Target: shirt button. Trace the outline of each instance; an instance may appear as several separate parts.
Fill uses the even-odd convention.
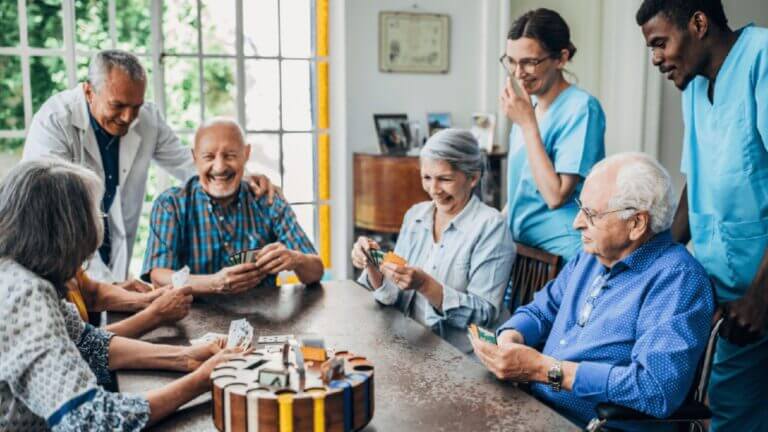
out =
[[[221,215],[219,218],[220,221],[223,221],[224,219],[223,215],[222,217]]]
[[[228,244],[230,243],[226,242],[223,244],[227,247],[230,245]]]
[[[436,268],[437,267],[433,265],[432,269],[433,268],[434,271]]]
[[[561,344],[559,345],[566,345],[566,341],[565,339],[561,339],[559,343]]]

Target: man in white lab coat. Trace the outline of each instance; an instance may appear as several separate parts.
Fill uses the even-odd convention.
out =
[[[145,70],[135,56],[120,50],[105,50],[94,55],[89,66],[88,81],[52,96],[35,115],[27,135],[23,156],[24,160],[53,156],[84,165],[98,174],[105,181],[105,192],[102,207],[105,217],[105,241],[88,266],[89,274],[95,279],[107,281],[123,281],[128,275],[128,268],[144,199],[149,166],[152,161],[182,182],[196,173],[190,148],[183,147],[154,104],[144,101],[147,80]],[[268,193],[270,198],[276,190],[265,176],[250,177],[251,188],[257,196]]]

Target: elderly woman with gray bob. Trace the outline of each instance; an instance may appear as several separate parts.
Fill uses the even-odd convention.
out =
[[[360,237],[352,248],[351,255],[353,265],[363,271],[358,282],[373,290],[374,298],[382,304],[395,306],[416,320],[432,329],[457,347],[467,352],[472,350],[465,335],[467,327],[473,323],[483,327],[495,327],[503,315],[503,296],[515,256],[514,244],[503,218],[498,211],[482,203],[473,192],[481,180],[484,169],[484,161],[476,140],[467,130],[447,129],[434,134],[426,143],[420,155],[421,184],[432,200],[413,205],[405,215],[394,252],[408,262],[404,265],[385,263],[378,267],[366,259],[366,253],[381,246],[369,238]]]
[[[0,184],[0,336],[0,352],[0,430],[100,431],[105,430],[138,431],[175,411],[180,405],[209,390],[209,376],[214,366],[237,355],[238,351],[223,349],[224,340],[187,347],[153,344],[117,336],[83,322],[72,304],[64,301],[65,285],[89,257],[94,254],[102,240],[104,231],[99,207],[103,186],[98,176],[86,168],[59,160],[43,159],[17,165]],[[110,370],[130,368],[170,370],[192,372],[166,385],[141,396],[108,392],[101,385],[110,382]]]

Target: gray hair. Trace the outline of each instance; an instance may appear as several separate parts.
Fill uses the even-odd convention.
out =
[[[479,173],[481,178],[485,167],[485,162],[477,141],[473,134],[468,131],[454,128],[440,130],[429,138],[420,153],[420,157],[435,160],[441,160],[446,162],[455,170],[462,172],[469,177]]]
[[[100,92],[106,80],[106,78],[113,68],[117,67],[127,74],[132,80],[137,82],[141,81],[146,82],[146,73],[138,58],[132,54],[121,50],[102,50],[93,55],[89,63],[88,76],[88,80],[96,92]]]
[[[647,211],[650,216],[650,228],[653,233],[658,233],[666,230],[671,227],[676,206],[673,200],[671,179],[665,168],[656,160],[647,154],[636,152],[615,154],[605,159],[594,166],[593,171],[599,170],[610,164],[617,163],[622,163],[616,177],[615,191],[609,202],[609,208],[613,209],[622,208],[633,208],[639,211]],[[635,211],[627,210],[618,215],[626,220],[633,215]]]
[[[103,239],[103,224],[99,209],[103,186],[98,176],[88,169],[62,160],[45,158],[21,163],[8,172],[0,184],[0,258],[11,259],[52,283],[62,296],[65,292],[64,284],[73,277],[86,259],[92,255]]]

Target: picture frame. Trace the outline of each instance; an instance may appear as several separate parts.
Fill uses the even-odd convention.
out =
[[[379,13],[379,71],[387,73],[448,73],[449,65],[450,15],[426,13],[383,11]]]
[[[492,153],[494,148],[495,140],[495,131],[496,123],[494,114],[488,113],[477,112],[472,114],[472,126],[470,132],[474,135],[478,142],[479,147],[488,153]]]
[[[405,154],[408,150],[410,146],[410,129],[408,121],[407,114],[374,114],[374,121],[381,154]]]
[[[432,113],[427,113],[427,120],[428,136],[431,137],[435,133],[440,130],[450,128],[452,125],[452,121],[451,114],[447,112],[436,112]]]

